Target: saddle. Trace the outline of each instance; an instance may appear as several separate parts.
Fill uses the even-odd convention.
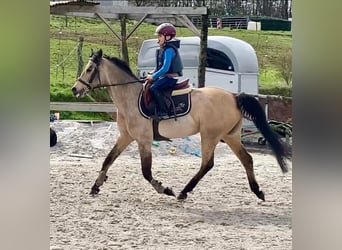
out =
[[[190,110],[191,105],[190,94],[192,88],[189,84],[189,79],[185,79],[178,83],[171,89],[164,90],[162,93],[163,99],[165,103],[168,110],[168,117],[164,119],[176,118],[187,114]],[[142,115],[146,118],[150,119],[151,118],[156,117],[156,105],[152,97],[150,90],[151,83],[147,83],[141,92],[139,98],[139,110]]]

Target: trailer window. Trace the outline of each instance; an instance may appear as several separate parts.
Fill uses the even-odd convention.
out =
[[[208,48],[207,51],[207,60],[206,67],[211,68],[219,69],[224,70],[234,71],[234,68],[232,63],[228,56],[222,52],[218,50],[210,48]]]

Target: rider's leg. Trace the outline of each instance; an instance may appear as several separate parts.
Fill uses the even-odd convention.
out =
[[[166,105],[163,99],[162,91],[169,88],[173,88],[177,81],[177,79],[166,77],[159,79],[152,84],[150,88],[152,94],[155,101],[157,105],[157,109],[158,115],[159,117],[163,117],[168,116],[167,111]]]

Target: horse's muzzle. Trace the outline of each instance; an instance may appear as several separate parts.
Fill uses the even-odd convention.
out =
[[[79,90],[75,87],[72,87],[71,92],[72,90],[73,95],[78,98],[83,97],[86,93],[87,92],[86,89],[83,88]]]
[[[71,89],[74,95],[76,96],[77,95],[77,91],[76,87],[72,87],[72,89]]]

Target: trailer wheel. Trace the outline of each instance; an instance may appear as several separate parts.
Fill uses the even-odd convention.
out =
[[[263,137],[259,137],[258,140],[258,144],[263,146],[266,145],[266,139]]]

